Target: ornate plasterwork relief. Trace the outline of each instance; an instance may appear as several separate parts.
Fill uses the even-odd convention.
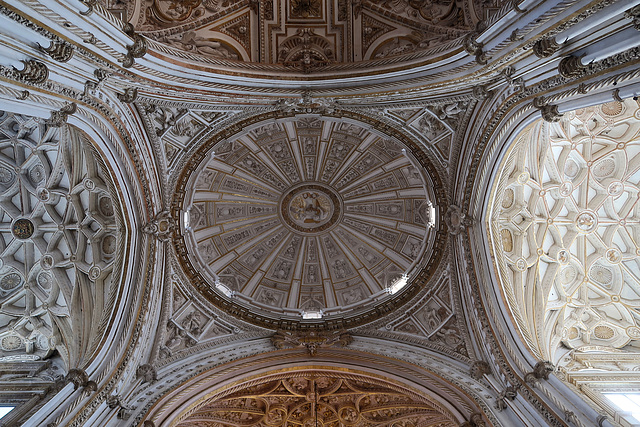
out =
[[[460,425],[455,416],[438,403],[431,400],[424,394],[418,394],[402,386],[380,379],[352,373],[329,370],[305,370],[296,372],[284,372],[264,376],[215,394],[213,398],[201,402],[182,417],[175,425],[179,426],[208,425],[212,423],[229,426],[323,426],[327,427],[387,425],[397,427],[406,427],[424,425],[444,427]]]
[[[256,65],[266,65],[268,69],[299,72],[320,72],[331,66],[342,68],[343,64],[354,64],[373,59],[378,60],[392,57],[413,60],[416,54],[452,47],[451,43],[461,44],[461,38],[475,30],[478,23],[494,14],[505,3],[500,0],[481,2],[470,0],[459,2],[440,0],[434,2],[371,0],[354,1],[340,0],[323,1],[309,0],[230,1],[216,0],[140,0],[136,4],[133,18],[137,30],[146,36],[177,51],[168,50],[158,45],[160,51],[175,56],[221,61],[227,65],[255,68]],[[121,10],[112,5],[111,10]],[[276,68],[267,65],[278,64]],[[239,62],[252,63],[243,65]]]
[[[39,119],[3,112],[0,117],[0,213],[2,220],[0,266],[0,360],[37,360],[46,358],[56,351],[61,355],[68,369],[85,363],[94,351],[107,326],[117,281],[122,240],[118,217],[119,203],[112,197],[110,179],[85,136],[70,126],[50,127]]]
[[[577,349],[588,344],[617,349],[640,337],[639,318],[636,308],[640,302],[640,271],[638,265],[640,234],[639,172],[640,166],[640,108],[635,100],[624,100],[569,112],[557,123],[535,123],[519,135],[503,164],[494,188],[492,208],[487,222],[498,276],[509,305],[521,332],[534,352],[543,359],[552,360],[559,345]]]
[[[230,318],[217,310],[205,301],[200,301],[193,291],[184,286],[180,278],[180,274],[171,268],[165,285],[168,291],[164,299],[162,309],[161,326],[156,335],[152,359],[156,365],[161,366],[169,364],[212,345],[243,339],[245,332],[258,333],[256,329]],[[269,335],[265,331],[264,336]]]
[[[428,259],[436,223],[433,191],[415,158],[396,140],[353,123],[339,122],[332,119],[304,117],[261,125],[214,147],[211,160],[202,164],[185,200],[185,213],[188,224],[185,232],[189,263],[197,265],[211,287],[261,311],[300,318],[302,313],[323,311],[325,316],[340,315],[344,312],[363,309],[375,301],[385,298],[387,291],[406,276],[413,276]]]

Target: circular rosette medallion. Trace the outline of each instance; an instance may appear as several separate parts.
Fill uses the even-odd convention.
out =
[[[285,223],[295,231],[306,233],[313,232],[320,232],[328,229],[333,226],[340,217],[341,209],[341,203],[334,191],[326,187],[319,185],[311,185],[307,184],[287,192],[281,203],[281,214]]]
[[[14,236],[18,239],[25,240],[30,238],[33,234],[35,230],[34,225],[32,221],[26,218],[20,218],[15,221],[12,226],[12,232]]]

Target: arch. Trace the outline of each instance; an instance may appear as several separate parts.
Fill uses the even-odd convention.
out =
[[[433,416],[440,417],[444,425],[459,425],[471,419],[474,415],[484,412],[483,421],[490,425],[495,423],[494,415],[485,406],[483,411],[475,400],[478,396],[472,396],[441,376],[406,362],[356,351],[338,350],[325,350],[312,359],[299,350],[282,350],[249,357],[240,360],[228,362],[202,372],[165,393],[144,416],[144,420],[151,421],[156,425],[174,426],[190,420],[189,416],[201,416],[205,407],[228,396],[236,397],[241,393],[250,394],[247,390],[265,383],[300,378],[324,377],[365,383],[390,392],[405,396],[407,406],[416,405],[413,409],[426,410]],[[303,397],[314,390],[293,390],[286,384],[290,395],[296,394],[303,402]],[[320,387],[319,398],[330,397],[329,388]],[[263,393],[259,399],[265,400],[268,393]],[[265,407],[261,406],[262,416],[266,415]],[[187,367],[187,373],[195,369]]]

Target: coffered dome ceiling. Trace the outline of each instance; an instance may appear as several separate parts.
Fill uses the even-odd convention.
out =
[[[281,74],[312,73],[325,73],[333,76],[365,70],[412,67],[448,57],[461,47],[463,37],[473,31],[481,20],[486,19],[502,5],[501,0],[482,2],[467,0],[461,2],[442,0],[426,2],[411,0],[366,0],[358,1],[336,0],[270,0],[266,1],[250,0],[141,0],[130,3],[128,12],[136,29],[155,42],[152,47],[156,54],[172,63],[190,64],[199,63],[198,67],[215,67],[216,72],[244,73],[267,72],[273,78],[281,78]]]
[[[176,215],[186,229],[177,240],[177,247],[187,271],[191,271],[197,287],[215,302],[226,305],[230,302],[240,305],[239,312],[250,310],[252,319],[269,324],[285,319],[290,323],[320,316],[324,319],[371,318],[373,306],[386,302],[409,281],[424,284],[442,250],[435,244],[438,227],[436,195],[433,182],[423,166],[412,153],[419,150],[361,124],[331,118],[297,117],[251,127],[240,134],[216,145],[188,180],[183,199],[178,201],[184,208]]]

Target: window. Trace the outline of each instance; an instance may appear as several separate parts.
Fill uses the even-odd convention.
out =
[[[620,417],[629,423],[634,426],[640,426],[640,392],[634,393],[604,393],[605,397],[615,405],[619,410]]]
[[[12,406],[0,406],[0,419],[4,418],[8,413],[14,409],[14,407]]]

